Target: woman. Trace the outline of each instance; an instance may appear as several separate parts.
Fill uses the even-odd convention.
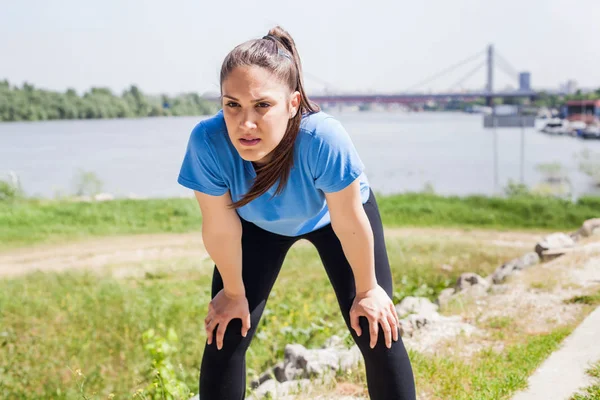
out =
[[[392,300],[392,280],[378,207],[363,170],[364,166],[342,125],[309,101],[303,88],[301,64],[294,42],[288,33],[276,26],[263,38],[246,42],[236,47],[226,57],[221,68],[220,83],[223,109],[214,116],[199,123],[192,131],[178,181],[183,186],[193,189],[203,216],[202,233],[205,246],[215,265],[212,286],[212,297],[205,322],[207,340],[201,366],[199,389],[201,400],[238,400],[244,398],[246,383],[245,356],[287,252],[298,239],[306,239],[316,246],[334,290],[344,319],[364,357],[370,397],[376,400],[394,400],[415,399],[414,379],[410,362],[399,333],[397,316]]]

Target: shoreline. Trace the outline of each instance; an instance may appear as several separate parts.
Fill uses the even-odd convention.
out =
[[[87,201],[20,199],[0,202],[0,251],[42,243],[56,243],[94,237],[125,235],[192,232],[201,230],[202,219],[199,207],[193,196],[178,198],[152,199],[119,199],[99,201]],[[600,197],[586,197],[574,201],[538,196],[491,197],[480,196],[462,197],[449,197],[424,193],[407,193],[398,195],[376,195],[384,226],[390,228],[416,227],[427,228],[435,227],[444,228],[538,231],[576,229],[584,220],[600,217]]]

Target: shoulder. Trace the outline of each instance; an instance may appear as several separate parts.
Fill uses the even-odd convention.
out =
[[[339,120],[332,116],[322,111],[313,113],[303,117],[300,128],[304,133],[316,138],[325,138],[332,135],[345,134],[345,130]]]
[[[202,145],[206,143],[212,143],[216,140],[224,137],[223,133],[226,133],[226,127],[222,110],[221,110],[214,115],[197,123],[192,130],[190,140],[193,144]]]
[[[301,142],[301,146],[311,153],[318,152],[324,147],[329,148],[331,147],[346,146],[350,138],[340,121],[336,118],[324,112],[321,111],[304,117],[301,124],[299,137]]]

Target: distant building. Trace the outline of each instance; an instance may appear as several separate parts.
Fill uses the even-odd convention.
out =
[[[582,121],[588,124],[600,121],[600,100],[572,100],[566,102],[564,109],[566,117],[569,121]]]
[[[523,91],[527,91],[531,90],[531,74],[528,72],[521,72],[519,75],[519,90]]]
[[[573,94],[577,91],[578,87],[577,86],[577,82],[574,80],[569,80],[565,83],[560,85],[560,90],[562,93],[569,94]]]

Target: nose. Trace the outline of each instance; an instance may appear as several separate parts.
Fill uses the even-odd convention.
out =
[[[253,113],[250,111],[245,111],[242,116],[241,123],[241,127],[245,130],[251,130],[256,128],[256,124]]]

